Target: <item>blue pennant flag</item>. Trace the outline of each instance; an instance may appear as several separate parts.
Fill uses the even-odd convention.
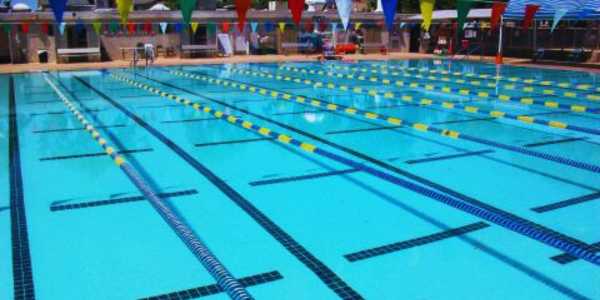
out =
[[[386,23],[388,30],[388,31],[392,31],[396,12],[397,7],[399,0],[381,0],[382,2],[383,10]]]
[[[274,27],[273,23],[270,21],[266,21],[265,24],[265,31],[268,32],[269,32],[273,31],[273,27]]]
[[[63,16],[66,9],[67,4],[67,0],[49,0],[51,8],[52,8],[55,18],[57,24],[61,24],[63,20]]]

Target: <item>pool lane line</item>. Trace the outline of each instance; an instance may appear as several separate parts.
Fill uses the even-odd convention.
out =
[[[179,90],[188,94],[193,95],[224,106],[236,111],[246,114],[271,124],[275,125],[324,144],[357,158],[366,161],[399,175],[403,176],[466,202],[479,206],[496,213],[508,217],[537,228],[551,235],[560,237],[562,239],[586,249],[589,245],[579,240],[548,228],[536,223],[490,205],[432,181],[394,166],[365,154],[336,143],[300,129],[288,125],[268,117],[257,114],[245,109],[207,96],[185,88],[162,81],[137,73],[135,75],[168,87]],[[524,167],[516,164],[481,155],[484,158],[542,176],[592,191],[600,191],[600,190],[561,178]],[[334,112],[329,112],[359,122],[367,123],[376,126],[383,126],[372,122],[359,119],[353,116],[344,115]],[[442,143],[439,144],[454,150],[468,152],[468,150]],[[153,70],[169,73],[168,71],[158,68]]]
[[[337,73],[329,72],[293,67],[282,67],[278,70],[314,75],[319,75],[331,77],[335,77],[341,79],[353,79],[366,82],[381,84],[389,86],[397,86],[423,89],[426,91],[437,91],[454,95],[471,96],[483,99],[499,100],[535,106],[539,106],[558,109],[563,109],[580,112],[594,114],[600,114],[597,110],[599,108],[593,108],[581,105],[572,105],[551,101],[546,101],[538,100],[528,97],[517,97],[504,94],[500,94],[496,96],[486,92],[479,92],[469,89],[460,89],[449,87],[442,87],[432,84],[424,84],[417,82],[406,82],[401,80],[389,79],[381,79],[377,77],[370,76]],[[385,98],[392,98],[397,97],[393,92],[383,93]],[[418,79],[433,80],[438,80],[433,76],[427,77],[414,77]],[[411,77],[402,75],[404,77]],[[349,89],[347,85],[344,86]]]
[[[109,143],[81,113],[50,79],[43,73],[44,80],[54,91],[80,122],[114,162],[125,174],[141,193],[143,194],[153,207],[210,274],[227,294],[234,300],[247,300],[254,299],[236,279],[229,272],[200,240],[186,224],[182,221],[180,216],[166,203],[160,198],[157,194],[135,170],[117,152]]]
[[[378,64],[374,64],[374,68],[378,66],[383,69],[391,69],[415,71],[432,73],[434,74],[438,73],[442,75],[462,76],[469,77],[478,78],[486,80],[499,80],[525,84],[533,84],[543,86],[556,86],[560,88],[581,90],[582,91],[600,92],[600,86],[596,86],[589,84],[580,84],[576,85],[566,82],[560,82],[544,80],[530,79],[519,78],[519,77],[471,73],[466,73],[455,71],[454,72],[448,71],[435,70],[430,68],[420,67],[422,68],[401,66],[394,66]]]
[[[570,206],[583,203],[600,199],[600,192],[596,192],[598,193],[594,193],[581,196],[545,205],[532,208],[530,209],[538,213],[543,213]]]
[[[566,264],[579,260],[579,258],[575,256],[571,255],[567,253],[562,253],[564,254],[557,255],[550,258],[551,259],[556,262],[563,265]],[[598,242],[590,245],[592,249],[592,251],[599,252],[600,252],[600,242]]]
[[[74,131],[85,130],[85,127],[79,127],[77,128],[71,128],[53,129],[37,130],[31,132],[34,134],[50,133],[63,132]],[[114,125],[96,126],[97,130],[99,128],[109,128],[126,127],[126,125],[124,124],[118,124]],[[61,103],[63,101],[57,100]]]
[[[21,164],[16,102],[14,77],[10,74],[9,83],[8,97],[9,103],[9,134],[8,138],[9,150],[8,157],[9,163],[8,168],[9,172],[10,192],[10,213],[12,256],[12,263],[13,285],[14,299],[36,300],[31,257],[29,236],[27,222]]]
[[[288,125],[267,117],[207,96],[185,88],[180,85],[176,86],[167,82],[162,81],[137,73],[135,75],[160,84],[207,100],[254,117],[268,123],[273,124],[332,147],[352,156],[362,159],[395,173],[406,177],[467,202],[476,204],[501,215],[507,216],[534,227],[551,235],[556,236],[587,249],[591,249],[589,245],[572,237],[563,234],[512,214],[460,193],[449,188],[416,175],[364,154],[297,128]],[[461,236],[460,239],[491,256],[510,266],[545,285],[573,299],[584,300],[592,300],[553,280],[512,258],[484,244],[466,236]],[[393,204],[415,216],[437,227],[445,230],[451,228],[441,222],[422,213],[401,202],[393,201]],[[387,201],[392,201],[392,198],[376,190],[370,190]],[[339,116],[355,119],[354,117],[341,115]],[[168,72],[168,71],[156,68],[157,71]],[[355,184],[363,186],[360,182],[354,181]]]
[[[455,208],[483,219],[510,230],[577,256],[592,263],[600,266],[600,256],[587,250],[525,224],[514,219],[503,216],[466,202],[461,201],[442,193],[426,188],[393,175],[320,148],[287,135],[278,133],[269,129],[235,117],[209,107],[147,85],[120,75],[112,73],[110,77],[178,102],[188,106],[196,110],[211,114],[237,126],[263,135],[272,137],[285,144],[298,148],[307,152],[316,154],[361,171],[400,187]]]
[[[68,210],[73,210],[89,208],[110,205],[119,204],[142,201],[146,200],[146,197],[142,195],[143,196],[133,196],[129,197],[113,198],[105,200],[98,200],[86,202],[82,202],[65,204],[52,204],[50,207],[50,211],[54,212]],[[161,193],[157,194],[158,197],[163,198],[170,198],[198,194],[197,190],[185,190],[177,192]],[[62,200],[61,203],[65,203]]]
[[[508,113],[498,110],[489,110],[478,107],[459,104],[451,102],[440,102],[425,98],[419,99],[406,95],[401,96],[390,92],[380,92],[374,88],[368,90],[358,87],[351,88],[347,85],[341,85],[331,82],[315,81],[307,79],[302,79],[297,77],[283,76],[279,74],[275,75],[270,73],[235,69],[228,69],[233,73],[263,77],[280,80],[289,81],[322,87],[333,90],[350,91],[375,97],[380,96],[386,99],[394,100],[392,99],[400,100],[426,106],[438,106],[447,109],[456,109],[475,114],[488,115],[497,118],[504,118],[519,121],[525,123],[530,123],[547,126],[554,128],[570,130],[596,135],[600,135],[600,129],[589,128],[565,123],[560,121],[539,119],[526,115],[517,115]]]
[[[284,248],[319,278],[324,284],[341,298],[348,300],[358,300],[364,298],[350,287],[345,281],[280,227],[234,189],[191,155],[146,122],[119,103],[77,76],[73,76],[77,80],[121,111],[168,147],[208,180],[250,217]]]
[[[84,154],[68,155],[59,156],[45,157],[40,158],[39,161],[45,161],[64,160],[81,158],[85,158],[103,156],[107,153],[103,152],[100,152],[98,153],[88,153]],[[151,148],[142,148],[144,149],[121,150],[116,152],[119,154],[127,154],[145,152],[150,152],[154,150]]]
[[[442,129],[424,124],[412,122],[385,115],[330,102],[322,100],[312,100],[302,96],[294,96],[290,93],[276,91],[269,88],[257,87],[253,84],[235,82],[234,80],[222,79],[213,79],[218,77],[210,75],[196,75],[179,71],[171,71],[171,74],[178,75],[187,78],[209,82],[227,87],[228,86],[277,98],[296,102],[343,113],[381,121],[395,125],[405,125],[410,128],[416,130],[434,133],[447,138],[461,139],[481,144],[538,158],[596,173],[600,173],[600,166],[590,164],[570,159],[543,153],[528,149],[488,140],[446,129]]]
[[[195,299],[212,295],[218,294],[223,292],[220,286],[214,284],[198,287],[154,296],[138,299],[141,300],[182,300]],[[268,272],[240,278],[239,280],[243,287],[248,287],[255,286],[283,279],[284,277],[277,271]]]

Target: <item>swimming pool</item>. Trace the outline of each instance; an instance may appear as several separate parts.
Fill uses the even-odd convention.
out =
[[[0,299],[226,299],[247,293],[258,299],[600,299],[598,212],[600,208],[600,74],[462,62],[411,61],[209,65],[15,74],[0,77],[0,178]]]

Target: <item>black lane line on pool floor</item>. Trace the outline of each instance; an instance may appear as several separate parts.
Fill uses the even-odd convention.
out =
[[[210,98],[192,91],[169,84],[162,81],[139,74],[135,75],[146,79],[172,88],[177,89],[189,94],[194,95],[231,108],[259,119],[281,127],[342,151],[366,161],[425,185],[471,204],[478,206],[495,213],[518,221],[570,242],[584,248],[589,247],[589,245],[577,239],[563,234],[533,222],[497,208],[434,182],[384,162],[360,152],[351,149],[326,139],[266,117],[254,113],[219,100]],[[524,167],[520,167],[534,173],[554,179],[558,179],[541,172],[534,171]],[[517,167],[517,166],[491,157],[483,156],[493,161]],[[467,151],[457,147],[441,143],[439,143],[457,150]],[[382,125],[363,120],[359,121],[378,126]],[[165,72],[170,74],[169,70],[153,69]],[[360,120],[349,116],[345,117],[355,120]],[[187,70],[198,75],[204,75],[196,72]],[[392,131],[401,132],[395,130]]]
[[[562,254],[558,255],[549,258],[556,262],[560,264],[567,264],[578,260],[581,259],[577,257],[567,253]],[[600,242],[598,242],[590,245],[592,250],[595,252],[600,252]]]
[[[285,115],[293,115],[311,113],[328,113],[331,111],[327,110],[308,110],[306,111],[302,111],[288,112],[276,113],[270,114],[274,116]]]
[[[345,258],[350,262],[354,262],[399,251],[416,247],[440,241],[489,227],[491,226],[484,222],[477,222],[472,224],[451,229],[441,232],[421,237],[377,247],[372,248],[344,255]]]
[[[12,258],[12,262],[14,289],[14,300],[33,300],[36,298],[33,278],[31,257],[24,199],[19,143],[14,77],[11,74],[9,82],[9,170],[10,192],[10,207]]]
[[[45,157],[38,159],[41,161],[65,160],[70,159],[84,158],[105,156],[107,152],[99,152],[97,153],[79,154],[75,155],[57,156],[49,157]],[[150,152],[154,150],[150,148],[146,148],[144,149],[122,150],[116,152],[116,153],[121,154],[130,154],[144,152]]]
[[[479,156],[483,154],[487,154],[496,152],[493,150],[483,150],[479,151],[476,151],[456,154],[440,156],[420,159],[407,160],[405,163],[410,164],[416,164],[430,162],[435,161],[446,160],[471,156]]]
[[[554,203],[533,208],[530,209],[538,213],[543,213],[566,207],[591,201],[600,199],[600,192],[595,193],[577,197],[570,199]]]
[[[560,140],[551,141],[532,143],[524,145],[522,146],[527,147],[537,147],[541,146],[557,144],[564,143],[572,142],[576,141],[580,141],[590,139],[587,137],[579,137],[577,138],[568,138]]]
[[[289,177],[273,179],[265,180],[255,181],[248,183],[252,186],[256,186],[275,184],[289,182],[297,181],[314,179],[332,176],[336,176],[346,174],[358,172],[358,170],[354,169],[348,169],[342,170],[337,171],[327,172],[312,174]]]
[[[505,216],[510,216],[512,218],[530,226],[535,226],[537,229],[562,238],[584,247],[590,246],[580,241],[552,230],[543,226],[503,211],[445,187],[414,174],[405,171],[354,150],[348,148],[299,129],[290,126],[269,118],[232,105],[216,99],[211,98],[183,88],[166,83],[162,81],[139,74],[135,75],[146,79],[211,101],[238,111],[256,118],[281,127],[335,148],[349,154],[373,163],[384,168],[448,194],[451,193],[456,197],[465,201],[478,203],[489,210]],[[524,264],[494,249],[487,245],[466,236],[459,236],[460,239],[504,263],[523,273],[544,285],[549,287],[558,292],[568,296],[574,299],[587,300],[592,300],[584,296]],[[430,223],[442,229],[446,230],[451,228],[443,223],[420,212],[400,202],[394,202],[394,204],[425,221]],[[381,195],[386,201],[390,202],[390,199],[376,190],[372,191]],[[154,69],[166,72],[170,72],[159,69]]]
[[[55,111],[55,112],[37,113],[31,113],[30,116],[39,116],[56,115],[61,115],[71,113],[70,111]],[[94,112],[100,112],[105,110],[92,109],[88,109],[90,110],[81,110],[81,112],[85,112],[89,113]]]
[[[216,146],[220,145],[237,144],[248,143],[264,141],[272,140],[275,139],[271,137],[267,138],[263,138],[255,138],[251,139],[235,140],[216,142],[202,143],[194,144],[195,147],[199,147]]]
[[[329,135],[338,134],[355,133],[359,132],[374,131],[383,130],[396,129],[405,127],[406,126],[398,125],[395,125],[391,126],[382,126],[373,128],[353,129],[346,130],[330,131],[325,133]]]
[[[218,284],[208,285],[189,289],[145,298],[142,298],[138,300],[185,300],[198,298],[221,293],[223,292]],[[284,278],[278,271],[272,271],[270,272],[264,273],[241,278],[238,280],[244,288],[263,284],[280,280]]]
[[[280,227],[240,194],[210,170],[168,138],[119,103],[103,92],[95,88],[78,76],[73,77],[93,91],[133,120],[156,138],[162,142],[181,158],[206,178],[225,195],[243,210],[285,248],[315,274],[328,287],[342,299],[355,300],[364,298],[355,291],[335,273]]]
[[[77,128],[72,128],[56,129],[40,130],[32,131],[33,134],[52,133],[59,132],[78,131],[82,130],[86,130],[86,128],[84,127],[79,127]],[[113,128],[126,127],[126,125],[122,124],[118,124],[116,125],[96,126],[95,127],[96,129],[105,128]]]
[[[133,197],[112,198],[114,199],[101,200],[69,204],[59,205],[50,205],[50,211],[59,211],[81,209],[102,206],[117,204],[128,203],[132,202],[143,201],[147,199],[145,196],[131,196]],[[182,191],[163,193],[159,193],[158,196],[162,198],[170,198],[190,195],[197,194],[197,190],[186,190]]]

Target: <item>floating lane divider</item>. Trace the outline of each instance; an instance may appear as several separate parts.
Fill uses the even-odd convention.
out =
[[[406,125],[412,129],[434,133],[449,138],[461,139],[534,157],[589,171],[600,173],[600,166],[590,164],[570,159],[543,153],[528,149],[488,140],[446,129],[442,129],[419,123],[416,123],[381,114],[329,102],[322,100],[309,99],[299,95],[296,96],[289,93],[285,93],[265,88],[258,87],[251,84],[243,83],[222,79],[215,79],[213,76],[207,75],[200,76],[179,71],[171,71],[172,74],[203,81],[224,86],[230,86],[235,88],[265,95],[269,95],[275,98],[293,101],[306,105],[309,105],[334,111],[338,111],[343,113],[381,121],[396,125]]]
[[[509,95],[501,94],[497,96],[490,96],[490,94],[486,92],[479,92],[466,89],[459,89],[447,87],[441,87],[430,84],[421,84],[417,82],[406,82],[399,80],[394,81],[389,79],[380,79],[376,77],[366,77],[368,76],[337,73],[321,71],[303,69],[295,67],[281,67],[278,69],[285,71],[297,72],[305,74],[311,74],[324,75],[332,77],[351,79],[355,79],[361,81],[368,81],[374,83],[380,83],[386,85],[406,86],[412,88],[419,88],[431,91],[439,91],[455,95],[470,95],[476,97],[487,99],[493,99],[505,101],[514,102],[530,105],[542,106],[552,108],[563,109],[594,114],[600,114],[600,113],[597,109],[579,105],[571,105],[550,101],[543,101],[525,97],[513,97]],[[417,75],[414,77],[421,79],[425,79],[436,80],[421,75]],[[401,73],[401,76],[410,77],[405,75]]]
[[[246,75],[250,75],[262,77],[273,78],[280,80],[292,81],[297,83],[301,83],[323,87],[334,90],[350,91],[373,96],[381,96],[385,98],[398,99],[405,101],[427,106],[429,105],[438,106],[447,109],[456,109],[475,114],[488,115],[495,117],[516,120],[525,123],[532,123],[540,125],[592,134],[596,135],[600,135],[600,129],[595,129],[573,125],[558,121],[540,119],[525,115],[516,115],[497,110],[488,110],[473,106],[468,106],[450,102],[439,102],[424,98],[420,99],[415,99],[414,97],[406,95],[402,96],[386,92],[380,92],[374,89],[364,89],[359,87],[351,88],[347,85],[341,85],[330,82],[314,81],[308,79],[306,80],[296,77],[284,76],[261,72],[246,70],[234,69],[230,69],[231,72]]]
[[[245,289],[229,272],[191,230],[181,219],[157,194],[146,182],[133,167],[129,165],[125,159],[119,155],[115,149],[101,135],[95,128],[47,76],[43,74],[45,81],[56,93],[62,101],[69,109],[114,162],[126,175],[136,187],[149,201],[154,208],[200,262],[217,282],[220,287],[234,300],[249,300],[254,299]]]
[[[428,73],[455,76],[462,76],[487,80],[499,80],[522,84],[533,84],[543,86],[550,86],[559,88],[580,90],[590,92],[600,92],[600,86],[596,86],[588,84],[579,84],[577,85],[566,82],[560,82],[543,80],[529,79],[525,79],[517,77],[510,77],[497,75],[483,74],[457,72],[453,72],[422,67],[422,68],[402,66],[393,66],[378,64],[373,64],[372,67],[380,67],[381,69],[417,71],[421,73],[427,72]],[[574,98],[578,96],[574,92],[573,94],[565,92],[563,96]],[[599,95],[590,95],[593,97],[586,97],[590,100],[600,100]],[[354,72],[359,68],[352,68]],[[530,89],[524,90],[527,91]]]
[[[478,217],[505,228],[521,234],[548,245],[557,248],[600,266],[600,257],[578,245],[573,244],[559,237],[553,236],[530,225],[524,224],[517,220],[490,211],[480,207],[454,198],[442,193],[427,188],[366,165],[344,157],[287,135],[278,133],[268,128],[260,126],[201,104],[180,97],[117,74],[110,74],[111,77],[131,85],[183,104],[197,110],[214,116],[242,128],[274,139],[291,147],[295,147],[307,152],[324,157],[345,165],[419,194]]]

